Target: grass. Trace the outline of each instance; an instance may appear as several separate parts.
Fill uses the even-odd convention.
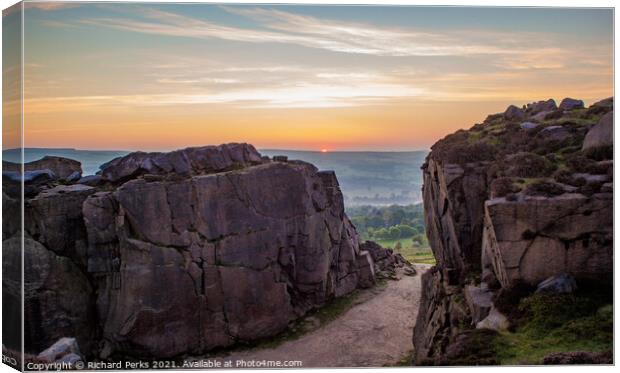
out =
[[[347,295],[342,297],[336,298],[331,301],[325,306],[310,314],[315,317],[320,321],[321,325],[324,325],[336,319],[344,313],[354,305],[355,305],[360,291],[356,290],[351,293]]]
[[[412,263],[435,265],[436,261],[430,248],[428,247],[414,247],[411,238],[400,238],[402,239],[390,240],[375,240],[378,244],[386,248],[392,248],[396,252],[400,253],[407,260]],[[395,247],[399,241],[401,245],[401,249],[396,251]]]
[[[524,189],[528,186],[537,183],[546,179],[547,178],[532,177],[530,178],[515,178],[516,181],[515,184],[522,189]]]
[[[610,299],[599,294],[582,294],[548,295],[536,294],[521,300],[519,308],[524,314],[523,318],[516,321],[517,326],[513,332],[503,332],[495,337],[492,342],[498,361],[502,364],[508,365],[525,364],[541,364],[544,357],[553,352],[569,352],[574,351],[601,352],[611,350],[613,346],[613,310]]]
[[[389,364],[385,364],[382,366],[387,367],[408,367],[412,366],[412,361],[414,357],[415,351],[412,349],[396,363]]]
[[[446,365],[540,365],[546,356],[555,352],[572,352],[579,351],[597,353],[613,350],[613,312],[611,292],[590,287],[581,289],[576,294],[533,294],[519,290],[504,294],[504,300],[499,303],[495,300],[496,306],[503,305],[503,308],[515,308],[513,312],[502,311],[510,318],[513,328],[499,333],[486,329],[463,330],[461,340],[455,339],[458,345],[457,352],[448,358]]]

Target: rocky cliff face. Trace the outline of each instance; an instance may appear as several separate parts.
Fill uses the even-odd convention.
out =
[[[520,284],[535,285],[552,276],[565,272],[580,281],[611,282],[613,266],[612,143],[600,133],[611,132],[613,99],[606,99],[586,109],[581,101],[566,98],[558,108],[553,100],[543,101],[519,108],[511,105],[504,113],[489,116],[484,122],[467,131],[462,130],[446,137],[433,146],[424,166],[424,201],[427,235],[438,264],[423,276],[423,290],[421,306],[413,337],[415,348],[414,362],[418,364],[449,364],[446,359],[459,334],[487,318],[479,327],[495,326],[502,317],[493,307],[494,293]]]
[[[87,179],[88,184],[59,185],[52,181],[37,185],[37,195],[26,200],[26,274],[26,303],[28,318],[26,348],[33,352],[41,351],[61,337],[75,336],[84,352],[106,358],[113,353],[158,358],[203,353],[214,348],[275,335],[287,328],[289,322],[335,298],[374,284],[374,252],[361,250],[358,235],[344,212],[343,199],[335,174],[328,171],[320,172],[311,164],[279,158],[275,161],[264,158],[249,144],[229,144],[216,147],[192,148],[169,153],[133,153],[103,165],[99,176]],[[20,249],[18,244],[5,225],[4,257],[9,260]]]

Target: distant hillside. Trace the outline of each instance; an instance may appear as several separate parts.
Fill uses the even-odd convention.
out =
[[[420,169],[426,156],[427,151],[397,152],[331,152],[325,153],[309,151],[281,150],[266,149],[260,150],[261,154],[269,156],[280,155],[285,155],[292,159],[302,160],[313,164],[321,170],[334,170],[340,183],[347,206],[360,205],[383,205],[400,204],[404,205],[417,203],[421,201],[422,173]],[[98,151],[71,149],[25,148],[25,162],[37,160],[47,155],[60,156],[80,161],[85,175],[94,174],[98,171],[100,165],[117,157],[125,155],[130,151]],[[19,149],[3,150],[3,160],[19,163],[20,157]]]

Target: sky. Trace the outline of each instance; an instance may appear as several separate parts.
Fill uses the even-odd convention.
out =
[[[611,9],[412,7],[384,6],[305,6],[112,3],[28,3],[24,14],[24,144],[28,147],[60,147],[86,149],[163,150],[230,142],[249,142],[260,148],[319,150],[426,150],[437,140],[458,129],[470,127],[490,114],[503,111],[510,103],[520,105],[541,99],[571,97],[583,99],[588,104],[613,95],[613,14]],[[10,60],[2,65],[5,78],[17,70]]]

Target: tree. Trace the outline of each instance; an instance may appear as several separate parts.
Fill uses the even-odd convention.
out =
[[[388,229],[389,234],[389,238],[395,240],[395,239],[399,239],[401,236],[401,231],[399,227],[397,226],[393,226]]]
[[[402,249],[402,245],[400,241],[398,241],[395,245],[394,251],[395,250],[396,252],[400,252]]]
[[[407,238],[411,237],[417,233],[418,233],[414,228],[408,225],[400,224],[402,225],[398,225],[399,230],[400,228],[401,234],[401,238]]]
[[[390,239],[389,235],[389,231],[385,228],[381,228],[377,230],[376,230],[373,236],[379,240],[385,240]]]
[[[370,217],[370,218],[367,224],[368,224],[368,226],[375,228],[380,228],[384,226],[384,222],[382,217],[380,216],[376,216],[377,215]]]
[[[421,233],[413,236],[412,239],[413,245],[416,247],[421,247],[426,245],[427,243],[427,239],[425,235]]]

